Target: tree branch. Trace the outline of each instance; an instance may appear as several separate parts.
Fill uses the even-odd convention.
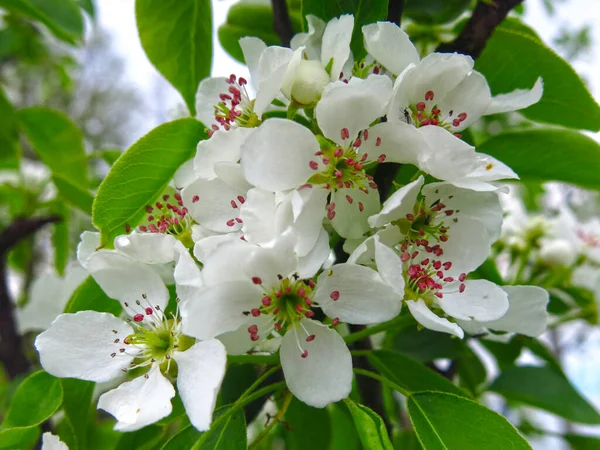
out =
[[[47,224],[61,221],[60,217],[51,216],[38,218],[16,218],[0,235],[0,361],[11,379],[25,372],[29,369],[29,363],[22,349],[22,339],[18,332],[14,315],[13,305],[8,288],[7,257],[9,251],[21,241],[34,233]]]
[[[272,0],[273,16],[273,26],[280,39],[283,46],[290,47],[290,43],[294,33],[287,6],[286,0]]]
[[[388,7],[388,13],[387,20],[396,24],[400,26],[402,14],[404,7],[404,0],[389,0]]]
[[[454,52],[469,55],[475,59],[479,56],[496,27],[503,21],[511,10],[524,0],[480,0],[477,4],[470,19],[465,25],[458,37],[454,41],[447,43],[443,43],[438,47],[436,51],[449,53]]]

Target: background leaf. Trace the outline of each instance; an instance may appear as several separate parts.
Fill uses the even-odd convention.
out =
[[[149,59],[157,69],[182,95],[192,115],[195,115],[195,95],[199,82],[210,74],[212,59],[212,16],[210,0],[136,0],[136,20],[141,43]]]
[[[572,450],[600,450],[600,438],[591,436],[585,436],[572,434],[568,434],[563,436],[563,437],[569,444]]]
[[[77,208],[91,217],[94,198],[88,190],[71,182],[66,178],[59,175],[53,175],[52,180],[60,193],[64,199]]]
[[[304,450],[313,447],[317,442],[324,447],[328,447],[331,441],[331,418],[327,409],[310,407],[296,398],[293,397],[285,414],[284,419],[289,428],[285,427],[283,430],[283,435],[286,446],[286,450]]]
[[[0,121],[0,169],[15,169],[19,168],[19,163],[21,151],[18,139],[18,120],[13,106],[7,98],[0,87],[0,117],[3,117]]]
[[[88,448],[87,439],[88,425],[92,416],[91,414],[95,409],[95,405],[92,405],[92,399],[95,383],[87,381],[70,378],[64,378],[60,380],[63,390],[63,409],[65,417],[69,424],[69,436],[64,436],[60,433],[61,438],[68,446],[70,450],[84,450]]]
[[[546,410],[574,422],[589,424],[600,424],[600,415],[577,391],[566,378],[555,370],[548,367],[521,366],[507,369],[500,374],[490,386],[489,390],[499,393],[508,399],[513,400]]]
[[[246,425],[243,411],[238,409],[226,419],[224,423],[207,431],[202,433],[193,447],[194,450],[245,450],[247,445],[246,429]],[[215,412],[213,421],[230,408],[225,406]]]
[[[403,16],[408,17],[418,22],[431,25],[449,22],[460,16],[471,4],[471,0],[430,0],[426,1],[418,0],[406,0],[404,5]]]
[[[367,407],[360,404],[356,403],[349,399],[345,399],[344,402],[351,414],[361,442],[365,450],[394,450],[388,435],[384,422],[377,414]]]
[[[30,449],[37,442],[41,433],[39,427],[34,426],[32,427],[23,427],[11,428],[0,431],[0,450]]]
[[[199,141],[207,138],[204,126],[195,119],[187,118],[163,124],[153,130],[130,147],[115,163],[99,188],[94,202],[92,220],[101,233],[101,241],[103,246],[111,246],[113,238],[126,231],[126,224],[135,227],[144,215],[146,206],[161,194],[179,167],[193,156]]]
[[[528,443],[506,419],[498,414],[473,401],[450,394],[435,392],[423,392],[411,395],[407,399],[407,405],[410,418],[421,443],[428,450],[479,450],[484,449],[505,450],[520,450],[531,449]]]
[[[69,220],[70,212],[63,202],[58,202],[53,206],[54,213],[61,217],[61,221],[53,225],[52,241],[54,248],[54,255],[55,267],[59,275],[63,276],[69,256]]]
[[[108,297],[101,288],[90,275],[74,292],[65,307],[64,313],[74,313],[79,311],[90,310],[101,312],[108,312],[118,316],[122,311],[122,307],[119,302]]]

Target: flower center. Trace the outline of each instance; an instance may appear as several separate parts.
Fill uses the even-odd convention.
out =
[[[214,115],[216,123],[212,125],[211,129],[208,133],[210,137],[216,131],[220,129],[230,130],[232,126],[249,127],[256,127],[260,122],[259,118],[253,110],[253,102],[250,98],[246,89],[247,81],[242,77],[238,78],[232,73],[227,80],[229,87],[227,91],[219,95],[221,101],[215,105]]]
[[[166,194],[162,196],[163,202],[157,201],[154,205],[147,205],[146,208],[147,215],[145,224],[138,227],[141,232],[170,234],[182,242],[188,248],[193,247],[194,243],[191,236],[191,225],[194,223],[188,213],[188,209],[184,207],[181,195],[178,193],[174,193],[172,201],[170,195]]]
[[[435,95],[433,91],[429,90],[424,94],[424,101],[420,101],[415,104],[410,105],[403,110],[405,121],[410,124],[411,123],[418,127],[429,125],[440,126],[452,132],[453,127],[458,127],[467,117],[467,112],[461,112],[457,114],[452,110],[448,111],[447,115],[443,115],[437,104],[433,102]],[[456,136],[460,138],[461,135]]]

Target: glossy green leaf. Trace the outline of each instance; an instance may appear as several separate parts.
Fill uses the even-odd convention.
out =
[[[411,18],[420,24],[426,24],[431,25],[445,23],[449,22],[459,17],[471,4],[471,0],[430,0],[426,1],[418,0],[406,0],[403,11],[403,16]]]
[[[485,367],[479,358],[469,347],[465,345],[456,362],[457,366],[457,372],[460,378],[460,385],[470,392],[475,397],[479,394],[480,388],[479,388],[486,380],[487,373]]]
[[[207,138],[205,127],[195,119],[186,118],[163,124],[153,130],[130,147],[113,166],[99,188],[93,206],[92,222],[101,231],[101,241],[103,246],[111,246],[114,237],[125,232],[127,225],[135,227],[144,216],[146,206],[154,201],[166,187],[178,168],[193,156],[199,141]]]
[[[513,367],[517,358],[518,358],[522,351],[523,347],[523,341],[516,336],[506,343],[493,341],[484,339],[479,342],[492,354],[498,363],[500,369],[504,370],[509,367]]]
[[[0,87],[0,116],[3,120],[0,120],[0,169],[16,169],[19,167],[21,150],[18,139],[18,120],[13,106],[5,95]]]
[[[560,125],[573,128],[600,131],[600,107],[593,98],[583,82],[571,66],[538,40],[522,32],[506,28],[498,28],[487,43],[485,49],[475,63],[475,69],[484,74],[494,95],[509,92],[515,89],[531,88],[539,76],[543,77],[544,91],[541,101],[522,111],[525,116],[532,120]]]
[[[334,403],[328,407],[330,413],[331,433],[330,445],[329,450],[361,450],[361,445],[360,440],[351,414],[347,408],[343,407],[341,403]]]
[[[62,197],[73,206],[76,207],[83,212],[91,216],[94,198],[87,189],[73,183],[68,179],[59,175],[52,176],[52,180]]]
[[[19,386],[12,400],[11,406],[3,422],[3,427],[30,427],[42,423],[54,414],[61,405],[63,398],[63,392],[60,380],[43,371],[38,371],[26,378]]]
[[[600,450],[600,438],[593,436],[587,436],[572,434],[567,434],[562,437],[568,442],[572,450]]]
[[[407,401],[408,412],[415,431],[423,447],[428,450],[479,450],[483,449],[504,450],[520,450],[531,449],[528,443],[506,419],[500,415],[471,400],[445,393],[437,392],[422,392],[408,396]]]
[[[74,313],[79,311],[90,310],[101,312],[108,312],[118,316],[122,312],[122,308],[119,302],[108,297],[101,288],[90,275],[75,291],[72,295],[65,307],[64,313]]]
[[[414,431],[402,431],[394,435],[393,441],[395,449],[404,450],[422,450],[422,447]]]
[[[123,433],[115,449],[116,450],[128,450],[132,449],[139,450],[152,450],[161,439],[165,433],[166,430],[162,427],[155,425],[151,425],[130,433]]]
[[[425,366],[421,363],[401,353],[389,350],[376,350],[369,353],[367,357],[372,366],[386,378],[403,388],[409,392],[417,392],[426,390],[447,392],[462,396],[468,396],[465,392],[445,378]]]
[[[416,325],[414,325],[389,334],[386,338],[386,347],[395,350],[412,358],[418,361],[425,362],[440,358],[447,358],[452,359],[457,355],[461,347],[460,341],[452,338],[447,334],[441,333],[426,329],[419,330]]]
[[[189,425],[171,437],[160,450],[171,450],[190,449],[198,439],[201,434],[198,430],[191,425]]]
[[[273,26],[273,16],[272,7],[268,4],[252,2],[253,1],[241,1],[232,5],[228,11],[226,22],[218,28],[218,33],[219,41],[223,47],[232,57],[244,64],[244,57],[238,40],[247,36],[252,36],[257,37],[265,42],[267,46],[277,45],[281,45],[281,41]],[[302,31],[302,20],[300,14],[288,6],[288,10],[293,28],[296,33]]]
[[[63,441],[68,444],[70,450],[85,450],[88,448],[87,441],[88,425],[95,407],[92,403],[92,399],[95,383],[87,381],[70,378],[60,379],[63,390],[63,409],[65,418],[69,425],[69,436],[64,436],[60,434]]]
[[[574,422],[589,424],[600,424],[600,415],[588,402],[570,383],[567,378],[551,368],[546,367],[522,366],[508,369],[502,372],[490,386],[489,390],[499,393],[509,400],[513,400],[546,410]]]
[[[320,408],[314,408],[307,405],[294,397],[285,413],[284,421],[290,426],[286,427],[282,430],[283,437],[286,445],[286,450],[302,450],[310,448],[317,443],[323,447],[327,447],[331,441],[331,431],[332,423],[330,415],[326,409]]]
[[[600,190],[600,179],[597,168],[600,167],[600,145],[593,139],[575,131],[563,129],[531,129],[527,130],[502,133],[486,141],[478,147],[478,151],[495,157],[509,166],[525,181],[561,181],[589,189]]]
[[[18,111],[19,120],[22,128],[33,148],[41,160],[50,168],[53,173],[61,176],[80,186],[87,186],[87,159],[85,154],[82,133],[72,121],[64,114],[58,111],[41,107],[32,107]]]
[[[33,447],[40,437],[40,430],[38,426],[34,426],[32,427],[19,427],[6,429],[0,431],[0,450],[14,450],[29,449]]]
[[[361,442],[365,450],[393,450],[393,446],[387,433],[385,425],[380,416],[367,407],[353,401],[345,398],[344,402],[351,414]]]
[[[64,203],[55,203],[55,205],[53,209],[55,214],[61,217],[61,221],[53,225],[52,242],[54,249],[54,257],[55,267],[59,275],[63,276],[69,256],[69,220],[70,212]]]
[[[89,14],[91,18],[95,18],[96,12],[94,1],[95,0],[75,0],[75,3],[81,8]]]
[[[343,14],[352,14],[354,17],[354,26],[351,47],[355,60],[362,59],[366,54],[363,43],[362,26],[368,24],[383,20],[386,20],[388,11],[388,0],[340,0],[334,1],[312,0],[302,0],[302,16],[310,14],[317,16],[326,22]]]
[[[148,58],[162,75],[180,92],[191,114],[195,115],[195,95],[200,81],[210,75],[212,59],[212,13],[210,0],[136,0],[136,21],[141,42]]]
[[[226,419],[224,423],[207,431],[202,433],[196,441],[192,450],[245,450],[247,446],[246,427],[245,418],[242,410],[238,409]],[[229,406],[225,406],[215,411],[214,420],[222,414],[229,409]]]

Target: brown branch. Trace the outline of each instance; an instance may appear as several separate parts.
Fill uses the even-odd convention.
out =
[[[389,0],[388,7],[388,13],[387,20],[396,24],[400,26],[403,11],[404,7],[404,0]]]
[[[59,222],[61,217],[50,216],[37,218],[16,218],[0,235],[0,360],[10,378],[14,378],[18,375],[27,372],[29,364],[22,347],[22,339],[17,329],[13,305],[8,288],[7,258],[9,251],[21,241],[36,232],[46,224]]]
[[[504,20],[510,11],[524,1],[522,0],[480,0],[477,4],[470,19],[465,25],[458,37],[454,41],[440,44],[436,51],[449,53],[455,52],[467,55],[476,58],[480,55],[489,39],[497,26]]]
[[[286,0],[271,0],[273,12],[273,26],[280,39],[283,46],[289,47],[294,33],[287,6]]]

